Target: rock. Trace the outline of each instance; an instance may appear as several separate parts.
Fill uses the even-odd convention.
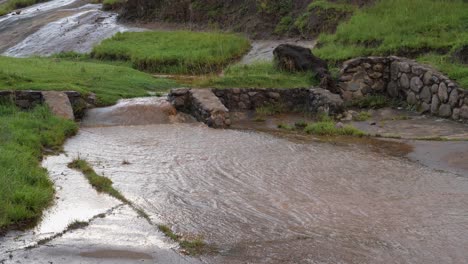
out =
[[[439,98],[442,103],[443,103],[447,102],[448,98],[448,94],[447,87],[445,83],[441,83],[439,86],[438,93]]]
[[[468,119],[468,105],[463,106],[460,110],[460,117],[466,119]]]
[[[335,127],[338,129],[340,129],[344,128],[344,124],[341,122],[337,122],[339,123],[336,123]]]
[[[344,102],[340,96],[336,94],[334,94],[327,90],[320,88],[313,88],[308,91],[310,91],[310,95],[309,110],[314,113],[321,112],[328,114],[341,114],[344,110]]]
[[[409,92],[407,98],[407,103],[410,105],[415,105],[417,102],[416,96],[413,92]]]
[[[341,82],[347,82],[353,79],[351,78],[354,76],[350,75],[344,75],[340,77],[339,80]]]
[[[395,61],[391,63],[390,68],[391,79],[395,81],[398,79],[399,67],[399,63]]]
[[[419,77],[413,77],[412,79],[411,77],[410,86],[411,90],[412,90],[417,93],[419,93],[422,87],[423,87],[423,83]]]
[[[451,117],[452,113],[452,109],[450,105],[448,104],[444,104],[440,106],[439,111],[439,116],[444,117]]]
[[[373,73],[369,74],[370,77],[374,79],[378,79],[382,77],[382,73],[378,72],[371,72]]]
[[[449,104],[453,107],[455,107],[457,105],[459,98],[458,94],[458,90],[456,89],[455,89],[450,93],[449,100]]]
[[[274,57],[277,64],[281,69],[293,72],[300,71],[307,71],[312,70],[317,74],[320,79],[324,77],[329,75],[327,62],[313,55],[310,49],[299,46],[288,44],[281,44],[273,51]]]
[[[420,97],[424,102],[429,103],[431,102],[432,95],[431,90],[431,88],[427,86],[424,86],[422,90],[421,89]]]
[[[248,92],[248,95],[251,97],[253,97],[259,93],[255,92]]]
[[[379,63],[377,65],[376,63],[373,67],[373,70],[378,72],[382,72],[384,69],[384,68],[383,64]]]
[[[423,114],[429,112],[431,109],[431,105],[428,103],[424,102],[421,104],[420,113]]]
[[[240,94],[241,90],[238,88],[233,88],[232,91],[234,94]]]
[[[409,64],[410,63],[404,62],[400,62],[399,66],[399,70],[402,72],[407,73],[411,72],[411,68]]]
[[[468,45],[464,45],[464,46],[458,49],[454,52],[453,56],[452,56],[455,61],[462,64],[468,64]]]
[[[215,128],[224,128],[229,127],[230,121],[229,114],[229,110],[225,107],[217,96],[209,89],[191,89],[189,93],[191,98],[191,114],[195,117],[200,121],[203,122],[209,126]]]
[[[54,115],[67,119],[72,120],[76,119],[75,118],[71,104],[68,96],[64,92],[50,91],[43,91],[42,94],[45,103],[49,108]]]
[[[433,95],[432,99],[431,108],[431,113],[434,114],[438,114],[440,103],[439,97],[437,95]]]
[[[423,83],[426,85],[431,85],[433,82],[432,76],[432,72],[430,71],[428,71],[424,74],[423,79]]]
[[[438,92],[439,86],[440,85],[435,84],[431,86],[431,90],[432,94],[436,94]]]
[[[399,94],[398,86],[397,85],[396,81],[392,81],[394,80],[390,81],[387,87],[387,91],[390,96],[394,98],[398,96]]]
[[[372,85],[371,89],[375,91],[383,91],[385,87],[385,84],[383,80],[376,80],[374,84]]]
[[[407,75],[408,74],[402,74],[400,78],[400,85],[403,89],[407,89],[410,88],[410,81]]]
[[[281,95],[279,93],[275,92],[269,92],[268,95],[270,98],[275,99],[280,99]]]
[[[412,69],[412,73],[419,76],[423,74],[425,70],[424,69],[423,67],[419,66],[413,66]]]
[[[461,109],[457,108],[453,110],[452,119],[457,120],[461,119],[460,118],[460,110]]]

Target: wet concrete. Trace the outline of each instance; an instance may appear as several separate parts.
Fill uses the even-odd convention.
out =
[[[73,51],[83,53],[90,52],[93,46],[97,44],[104,39],[108,38],[118,32],[131,31],[138,31],[142,29],[126,27],[117,23],[117,14],[110,12],[101,11],[101,5],[97,4],[89,4],[85,1],[75,0],[55,0],[30,7],[23,10],[20,15],[10,15],[0,18],[0,52],[7,56],[24,57],[35,55],[47,56],[55,53],[62,52]]]

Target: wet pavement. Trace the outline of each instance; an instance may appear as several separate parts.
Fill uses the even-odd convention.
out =
[[[109,126],[107,118],[116,108],[109,108],[89,113],[88,118],[94,118],[93,124],[82,128],[77,136],[69,139],[65,145],[66,155],[46,158],[44,165],[57,183],[59,200],[46,214],[45,223],[50,223],[48,216],[62,211],[60,229],[75,219],[87,219],[97,213],[104,213],[103,217],[94,217],[87,228],[67,232],[62,236],[30,250],[20,249],[29,243],[17,243],[21,240],[37,241],[38,236],[10,234],[1,242],[2,247],[13,251],[11,263],[31,263],[27,260],[79,263],[117,263],[117,256],[124,264],[145,261],[152,263],[436,263],[463,263],[468,257],[466,250],[468,246],[468,183],[467,174],[447,172],[420,164],[405,157],[372,151],[368,146],[351,142],[333,143],[291,139],[249,130],[215,130],[198,123],[168,123],[141,125]],[[171,225],[174,231],[188,237],[201,237],[208,243],[218,248],[218,254],[189,258],[179,253],[176,245],[167,240],[158,230],[127,207],[110,198],[86,198],[85,194],[98,195],[84,181],[81,175],[66,168],[65,164],[78,156],[90,162],[97,172],[113,180],[114,186],[139,208],[149,214],[153,222]],[[78,210],[83,216],[63,212],[76,212],[59,206],[78,199],[91,208]],[[67,185],[75,191],[62,192],[60,185]],[[149,110],[139,118],[153,120]],[[67,184],[67,180],[83,181],[79,184]],[[463,158],[456,154],[459,163],[463,165]],[[10,263],[9,256],[5,255],[6,263]],[[98,210],[91,213],[94,207],[97,203]],[[99,112],[108,114],[97,117]]]

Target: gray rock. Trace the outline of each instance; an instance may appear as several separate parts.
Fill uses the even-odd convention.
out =
[[[379,72],[373,72],[369,74],[370,77],[374,79],[378,79],[382,77],[383,74]]]
[[[444,117],[451,117],[452,115],[452,109],[450,105],[448,104],[444,104],[440,106],[439,111],[439,116]]]
[[[374,72],[375,71],[381,72],[385,69],[384,68],[383,64],[379,63],[377,65],[376,63],[373,67]]]
[[[434,95],[435,94],[438,92],[439,86],[440,85],[435,84],[431,86],[431,91]]]
[[[232,93],[236,94],[240,94],[241,90],[238,88],[234,88],[233,90],[232,88]]]
[[[241,94],[240,97],[240,101],[247,102],[251,101],[250,100],[250,98],[248,94]]]
[[[402,74],[400,78],[400,85],[403,89],[407,89],[410,88],[410,81],[407,75],[408,74]]]
[[[407,103],[410,105],[415,105],[417,102],[416,96],[413,92],[409,92],[407,98]]]
[[[450,92],[449,100],[449,104],[453,107],[457,105],[459,97],[458,95],[458,91],[457,89],[453,89],[451,93]]]
[[[434,114],[438,114],[440,103],[439,97],[437,95],[433,95],[432,99],[431,108],[431,113]]]
[[[372,86],[372,90],[377,91],[383,91],[385,87],[385,84],[383,80],[376,80]]]
[[[353,79],[351,78],[354,76],[350,75],[342,75],[339,79],[340,82],[347,82]]]
[[[447,87],[445,83],[441,83],[439,86],[438,93],[439,98],[442,103],[443,103],[447,102],[448,98],[448,94]]]
[[[330,91],[320,88],[313,88],[309,90],[310,92],[309,110],[314,113],[321,112],[328,114],[339,114],[344,112],[344,101],[339,95],[331,93]]]
[[[419,76],[423,74],[425,70],[423,67],[419,66],[413,66],[412,69],[412,73]]]
[[[278,93],[276,92],[269,92],[268,95],[270,98],[274,99],[278,99],[282,96]]]
[[[390,81],[387,87],[387,91],[390,96],[394,98],[397,97],[398,97],[399,93],[398,85],[397,85],[396,81],[392,81],[394,80]]]
[[[392,62],[390,67],[391,79],[395,81],[398,79],[399,67],[399,63],[395,61],[393,62]]]
[[[425,102],[424,101],[421,105],[420,112],[421,114],[429,112],[431,108],[431,105]]]
[[[460,117],[464,119],[468,119],[468,105],[463,106],[460,110]]]
[[[457,120],[461,119],[460,118],[460,114],[461,110],[458,108],[456,108],[453,110],[452,119]]]
[[[248,95],[251,97],[255,97],[253,96],[257,95],[257,92],[248,92]]]
[[[423,79],[423,83],[426,85],[431,85],[433,82],[432,76],[432,72],[430,71],[428,71],[424,74]]]
[[[419,77],[414,77],[412,78],[411,79],[410,84],[411,90],[412,90],[417,93],[419,93],[422,87],[423,87],[423,83]]]
[[[426,86],[421,90],[420,97],[424,102],[429,103],[431,102],[432,95],[431,88],[427,86]]]
[[[400,62],[399,66],[399,70],[402,72],[407,73],[411,72],[411,68],[409,64],[410,63],[404,62]]]

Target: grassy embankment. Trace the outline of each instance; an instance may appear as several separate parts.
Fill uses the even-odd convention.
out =
[[[0,16],[6,15],[7,14],[17,9],[18,9],[33,5],[38,3],[45,2],[50,1],[48,0],[7,0],[5,3],[1,4],[0,5]]]
[[[319,48],[313,51],[318,56],[331,62],[339,62],[355,57],[373,55],[400,55],[415,58],[419,61],[431,64],[452,78],[458,81],[463,87],[468,88],[468,66],[451,62],[451,53],[463,45],[468,44],[468,2],[461,0],[379,0],[373,6],[356,11],[349,21],[342,23],[334,34],[322,34],[319,38]]]
[[[141,96],[147,96],[149,91],[158,92],[167,90],[168,88],[178,86],[174,81],[163,79],[157,79],[149,75],[127,67],[110,65],[101,63],[68,61],[63,59],[37,58],[28,58],[24,59],[4,57],[0,56],[0,90],[7,90],[11,89],[20,90],[75,90],[84,93],[92,92],[96,93],[99,105],[106,105],[114,103],[121,98],[125,98]]]
[[[132,32],[118,33],[113,37],[104,41],[93,49],[91,57],[104,60],[117,60],[130,61],[135,69],[153,73],[184,74],[196,74],[216,72],[221,70],[230,63],[239,58],[249,49],[250,45],[247,39],[237,35],[232,34],[177,31],[175,32]]]
[[[49,179],[46,170],[40,167],[40,162],[43,149],[59,150],[65,139],[77,131],[76,123],[53,116],[45,106],[39,106],[29,111],[21,111],[10,103],[2,102],[0,106],[0,220],[0,233],[8,226],[20,227],[32,223],[40,217],[43,209],[52,201],[54,191],[52,183]]]

